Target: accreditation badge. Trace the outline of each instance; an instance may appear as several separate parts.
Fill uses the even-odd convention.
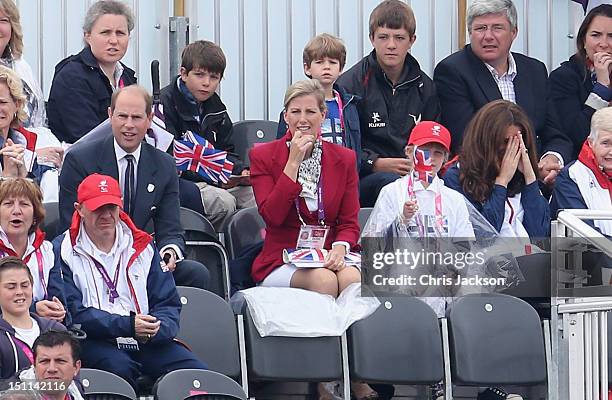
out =
[[[329,231],[329,227],[322,225],[301,225],[296,246],[296,249],[320,249],[324,248],[326,238]]]

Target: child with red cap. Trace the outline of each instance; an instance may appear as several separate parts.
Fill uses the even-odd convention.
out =
[[[445,186],[437,174],[447,160],[450,152],[451,136],[447,128],[439,123],[431,121],[422,121],[413,128],[406,147],[406,154],[413,165],[412,172],[383,187],[362,236],[378,237],[388,229],[392,223],[396,223],[399,231],[408,233],[400,236],[418,236],[451,237],[472,238],[474,234],[469,218],[468,210],[463,195]]]

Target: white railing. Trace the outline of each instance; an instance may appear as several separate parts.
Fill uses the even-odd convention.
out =
[[[595,400],[608,398],[608,312],[612,310],[612,286],[604,286],[584,287],[579,283],[570,288],[562,289],[551,298],[551,343],[552,364],[549,369],[549,400]],[[582,262],[582,256],[585,246],[567,247],[568,242],[562,238],[580,238],[580,242],[593,247],[607,256],[612,257],[612,241],[583,221],[586,220],[612,220],[612,211],[566,210],[560,213],[556,221],[552,222],[552,263],[553,273],[565,268],[567,259],[580,269]],[[572,257],[566,258],[568,252],[573,253]]]

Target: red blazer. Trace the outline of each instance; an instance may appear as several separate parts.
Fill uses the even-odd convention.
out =
[[[291,180],[283,171],[288,160],[289,150],[286,142],[291,138],[289,133],[282,138],[253,148],[249,154],[252,185],[259,212],[266,223],[266,234],[263,249],[254,261],[251,274],[255,282],[261,282],[273,270],[283,264],[282,251],[286,248],[295,248],[301,223],[298,218],[294,202],[302,189],[300,184]],[[340,146],[323,141],[321,175],[323,179],[323,201],[326,225],[330,226],[330,231],[326,239],[325,248],[329,249],[334,241],[347,241],[352,248],[356,246],[360,231],[358,219],[359,207],[358,180],[355,155],[354,151]],[[317,211],[309,212],[304,200],[299,198],[300,213],[306,223],[314,225],[318,223]]]

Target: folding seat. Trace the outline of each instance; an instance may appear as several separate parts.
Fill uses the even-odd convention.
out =
[[[195,260],[204,264],[210,272],[210,291],[217,294],[225,299],[229,299],[229,279],[228,260],[227,253],[212,225],[204,216],[192,210],[181,207],[180,212],[181,225],[185,231],[186,249],[185,258]]]
[[[347,331],[350,372],[351,379],[375,383],[406,384],[417,385],[434,384],[440,382],[444,376],[444,371],[442,338],[438,319],[435,313],[425,302],[413,297],[398,296],[385,298],[379,297],[381,304],[372,315],[353,324]]]
[[[235,152],[239,155],[246,165],[249,165],[248,151],[259,143],[265,143],[276,139],[276,134],[278,127],[278,123],[273,121],[263,120],[245,120],[236,122],[233,125],[233,136],[235,147]]]
[[[256,207],[249,208],[238,210],[230,219],[224,230],[225,236],[226,246],[230,259],[234,259],[240,254],[241,250],[250,245],[263,241],[265,232],[265,224]]]
[[[85,394],[86,399],[91,400],[133,400],[137,399],[136,393],[130,384],[122,378],[112,373],[106,371],[86,368],[82,368],[79,373]]]
[[[202,289],[190,287],[178,286],[177,288],[182,306],[180,317],[180,328],[177,338],[184,343],[203,361],[208,365],[209,369],[226,375],[237,380],[241,377],[241,362],[239,354],[239,345],[236,321],[234,314],[229,304],[221,298],[213,293]]]
[[[224,375],[217,372],[193,369],[182,369],[173,371],[163,376],[156,384],[154,388],[155,400],[162,400],[200,399],[212,400],[246,400],[247,396],[242,389],[236,382]]]
[[[453,384],[467,386],[537,385],[547,382],[547,369],[544,340],[542,326],[537,313],[529,304],[518,298],[503,294],[491,294],[483,295],[473,294],[456,299],[447,311],[448,331],[450,354],[450,367]]]

